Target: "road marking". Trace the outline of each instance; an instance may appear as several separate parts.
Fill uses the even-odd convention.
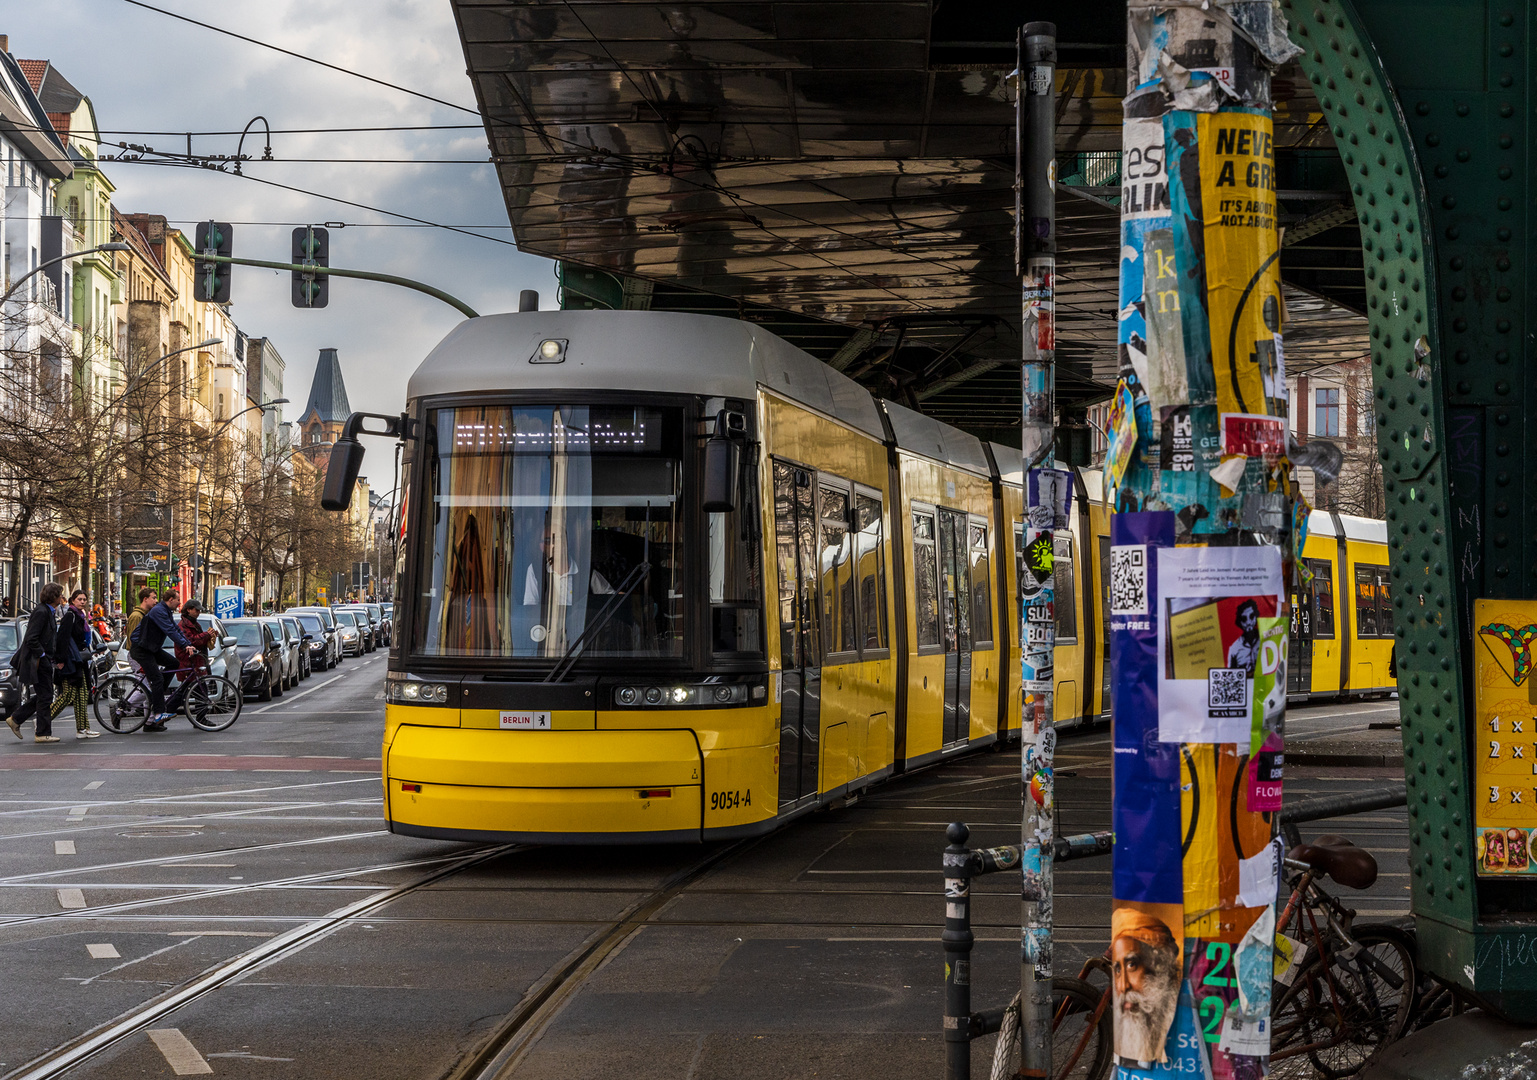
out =
[[[61,888],[56,891],[60,907],[67,910],[79,910],[87,907],[81,888]]]
[[[204,930],[202,931],[183,931],[169,932],[167,936],[178,937],[198,937],[207,936],[269,938],[275,936],[275,933],[244,931],[216,930]]]
[[[164,868],[178,868],[182,867],[199,868],[234,868],[239,864],[233,863],[209,863],[177,862],[156,863],[157,866]]]
[[[78,981],[81,986],[87,985],[106,975],[137,964],[154,957],[192,943],[197,939],[189,937],[163,948],[114,966],[88,978]]]
[[[175,1028],[149,1030],[147,1034],[161,1052],[176,1075],[212,1074],[212,1068],[180,1030]]]
[[[84,817],[88,812],[89,806],[76,806],[69,809],[68,816],[73,817]]]
[[[263,706],[252,711],[253,714],[259,714],[289,704],[293,698],[301,697],[314,692],[346,677],[346,675],[338,675],[320,684],[294,694],[290,697],[285,697],[284,701]]]
[[[113,944],[87,944],[88,955],[93,959],[107,959],[120,958],[120,953]]]
[[[96,790],[103,786],[104,781],[100,780],[97,780],[86,784],[84,790]]]
[[[73,855],[77,854],[75,841],[71,840],[56,840],[54,846],[56,855]]]

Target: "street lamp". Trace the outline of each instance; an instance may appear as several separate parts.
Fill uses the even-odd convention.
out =
[[[116,252],[124,252],[132,250],[127,242],[111,242],[90,248],[68,253],[45,261],[17,279],[0,298],[0,304],[9,301],[13,293],[26,281],[48,267],[67,260],[105,251]]]
[[[194,541],[193,592],[195,596],[201,597],[202,573],[202,558],[200,544],[200,505],[201,479],[207,455],[206,451],[201,455],[195,483],[194,498]],[[234,414],[219,425],[212,434],[210,442],[210,450],[215,439],[238,418],[252,411],[264,411],[290,402],[287,398],[279,398],[262,404],[252,405]]]

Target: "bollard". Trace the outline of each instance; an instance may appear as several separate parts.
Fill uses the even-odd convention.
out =
[[[972,874],[972,854],[966,846],[970,831],[964,823],[952,823],[947,829],[948,844],[943,855],[946,913],[942,942],[945,952],[946,1013],[944,1019],[944,1038],[946,1046],[946,1080],[970,1080],[971,1003],[970,954],[974,945],[970,915],[970,882]]]

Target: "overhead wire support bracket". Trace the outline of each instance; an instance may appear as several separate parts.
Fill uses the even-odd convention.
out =
[[[389,283],[421,292],[447,303],[469,318],[479,318],[479,313],[447,292],[421,282],[399,276],[369,271],[278,262],[221,256],[200,256],[202,260],[308,274],[350,277]]]

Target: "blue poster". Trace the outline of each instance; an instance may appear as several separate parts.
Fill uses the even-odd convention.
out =
[[[1181,837],[1180,745],[1159,742],[1156,549],[1175,545],[1176,518],[1172,512],[1115,513],[1111,518],[1110,633],[1113,709],[1114,856],[1112,896],[1118,901],[1183,904]]]

